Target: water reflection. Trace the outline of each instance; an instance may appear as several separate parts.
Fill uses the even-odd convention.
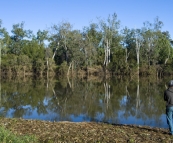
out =
[[[46,120],[53,121],[72,121],[76,122],[83,121],[96,121],[113,123],[122,124],[133,124],[154,126],[167,128],[165,117],[165,103],[163,100],[163,92],[165,88],[166,79],[159,79],[154,80],[150,78],[137,80],[127,79],[113,79],[103,80],[97,79],[93,80],[83,79],[71,79],[62,78],[58,79],[49,79],[35,80],[29,79],[24,81],[14,80],[1,80],[0,112],[0,116],[9,117]]]
[[[110,97],[110,84],[109,86],[107,82],[104,83],[105,95],[105,101],[107,105],[107,109],[108,108]]]

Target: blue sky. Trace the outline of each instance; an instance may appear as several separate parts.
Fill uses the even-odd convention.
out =
[[[165,31],[169,31],[172,39],[173,39],[173,0],[0,0],[0,18],[4,24],[2,26],[6,28],[10,33],[13,24],[21,23],[23,20],[25,23],[25,30],[31,29],[35,34],[39,30],[45,30],[52,26],[53,24],[57,24],[63,21],[67,21],[71,23],[74,29],[81,30],[85,26],[89,26],[89,22],[98,22],[96,17],[100,17],[106,19],[110,13],[111,14],[116,13],[121,23],[121,29],[126,26],[129,28],[140,28],[143,26],[143,22],[148,21],[153,23],[155,18],[158,16],[160,20],[164,23],[162,30]]]

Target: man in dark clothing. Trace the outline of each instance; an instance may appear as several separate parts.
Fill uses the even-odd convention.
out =
[[[164,91],[164,99],[166,102],[166,115],[167,121],[169,128],[170,134],[173,135],[173,80],[171,80],[168,85],[169,86],[167,90]]]

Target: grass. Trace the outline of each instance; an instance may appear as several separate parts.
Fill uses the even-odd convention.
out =
[[[37,137],[31,136],[24,135],[24,136],[17,135],[6,129],[2,127],[0,127],[0,142],[3,143],[36,143],[39,141],[35,138]]]

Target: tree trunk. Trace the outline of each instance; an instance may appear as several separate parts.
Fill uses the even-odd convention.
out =
[[[54,59],[57,49],[58,48],[56,48],[52,57],[52,59]]]
[[[138,74],[139,76],[139,57],[140,59],[139,55],[140,49],[140,44],[137,38],[136,39],[136,49],[137,63],[137,68],[138,72],[137,70]]]
[[[170,47],[169,50],[168,56],[165,60],[165,64],[164,62],[165,66],[168,60],[169,60],[170,52]]]
[[[138,79],[137,91],[136,104],[136,116],[137,114],[138,109],[140,106],[140,100],[139,87],[139,76]]]
[[[69,72],[72,65],[72,62],[71,62],[68,69],[67,76],[69,76]]]
[[[105,93],[105,98],[107,106],[107,109],[109,105],[110,93],[110,85],[109,85],[106,83],[108,82],[104,83]]]
[[[47,77],[48,79],[49,71],[49,62],[47,57]]]
[[[108,63],[110,63],[110,41],[108,40],[106,40],[105,51],[105,55],[104,64],[107,68]]]

